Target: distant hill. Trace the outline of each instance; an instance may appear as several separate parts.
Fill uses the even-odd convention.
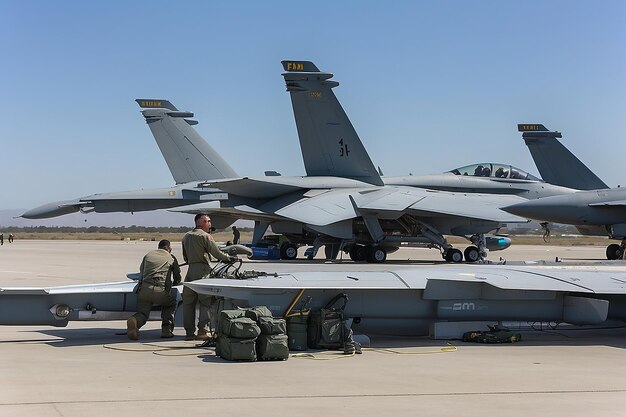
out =
[[[27,209],[9,209],[7,210],[0,210],[0,228],[5,227],[29,227],[46,226],[50,227],[59,226],[80,227],[101,226],[110,227],[133,226],[131,225],[154,227],[188,227],[193,225],[193,215],[170,212],[166,210],[162,210],[134,213],[92,213],[88,214],[76,213],[49,219],[36,220],[32,220],[21,218],[14,218],[24,213]],[[241,220],[235,224],[242,227],[250,227],[254,222]]]

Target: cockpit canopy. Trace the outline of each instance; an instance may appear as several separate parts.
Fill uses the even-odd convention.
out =
[[[537,181],[542,181],[542,180],[518,168],[508,165],[492,163],[479,163],[451,170],[450,172],[456,175],[497,178],[526,180]]]

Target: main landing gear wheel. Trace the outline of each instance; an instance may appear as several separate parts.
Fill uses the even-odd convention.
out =
[[[474,246],[468,246],[464,251],[464,257],[466,261],[466,262],[470,262],[472,263],[478,261],[480,258],[480,253],[478,248]]]
[[[363,261],[367,260],[366,259],[366,257],[365,246],[361,245],[355,245],[350,249],[349,253],[350,259],[356,262]]]
[[[618,244],[611,244],[607,247],[606,252],[606,256],[608,260],[614,260],[621,259],[623,255],[623,251],[620,245]]]
[[[447,251],[445,255],[445,259],[447,262],[458,263],[462,262],[463,258],[463,254],[460,250],[455,248],[452,248]]]
[[[377,246],[367,246],[366,249],[367,258],[366,258],[369,263],[384,263],[386,259],[387,254],[383,247]]]
[[[280,248],[280,255],[281,259],[286,260],[292,260],[296,259],[298,254],[298,250],[296,245],[291,243],[284,243]]]

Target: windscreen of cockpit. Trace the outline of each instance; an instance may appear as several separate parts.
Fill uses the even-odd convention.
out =
[[[542,181],[540,179],[518,168],[508,165],[493,163],[479,163],[458,168],[450,171],[452,173],[456,175],[480,177],[503,178],[538,181]]]

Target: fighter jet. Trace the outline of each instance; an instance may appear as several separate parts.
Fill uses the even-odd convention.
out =
[[[143,115],[158,143],[178,185],[174,188],[121,193],[99,194],[67,202],[55,203],[32,210],[22,216],[29,218],[41,218],[79,210],[100,212],[111,211],[134,211],[173,207],[210,200],[210,206],[195,204],[180,211],[210,213],[217,223],[216,227],[225,227],[238,219],[247,219],[256,221],[254,240],[259,240],[271,223],[274,232],[287,235],[292,242],[280,248],[284,258],[296,257],[298,244],[336,244],[333,248],[335,257],[341,243],[354,242],[354,259],[383,262],[388,252],[397,250],[401,242],[425,242],[441,247],[446,260],[453,262],[462,262],[463,254],[445,241],[444,234],[480,236],[508,222],[526,222],[521,218],[506,214],[497,207],[520,202],[520,197],[477,194],[457,194],[400,186],[385,186],[366,175],[353,178],[330,176],[285,177],[281,176],[252,177],[237,177],[233,170],[193,129],[192,113],[179,111],[166,100],[138,100]],[[482,238],[477,246],[466,249],[466,258],[473,262],[483,256],[485,244]],[[200,182],[201,176],[208,177]]]
[[[320,71],[315,64],[309,61],[298,61],[288,60],[282,62],[284,71],[283,76],[290,96],[305,168],[308,176],[332,175],[338,177],[357,179],[377,185],[416,187],[422,189],[469,193],[481,193],[515,195],[529,199],[572,193],[577,190],[545,182],[520,169],[507,164],[487,163],[475,164],[454,169],[446,173],[437,174],[395,177],[384,177],[380,171],[376,169],[357,133],[333,91],[340,83],[331,80],[334,74]],[[465,258],[470,259],[476,255],[476,249],[483,254],[482,236],[465,236],[479,247],[470,246],[466,251]],[[441,248],[443,254],[451,247],[445,238],[428,242]],[[361,250],[358,241],[344,247],[348,253],[357,253]],[[485,236],[486,246],[490,249],[501,249],[496,246],[488,247],[491,242],[497,244],[502,238]]]
[[[560,132],[551,132],[540,124],[522,124],[517,127],[523,132],[523,137],[542,176],[550,177],[553,182],[586,190],[566,195],[546,197],[509,206],[503,208],[508,212],[540,221],[575,225],[583,235],[607,235],[612,239],[621,239],[621,244],[610,244],[606,251],[607,259],[621,259],[626,247],[626,190],[619,188],[609,189],[605,183],[601,180],[557,139],[561,137]]]

